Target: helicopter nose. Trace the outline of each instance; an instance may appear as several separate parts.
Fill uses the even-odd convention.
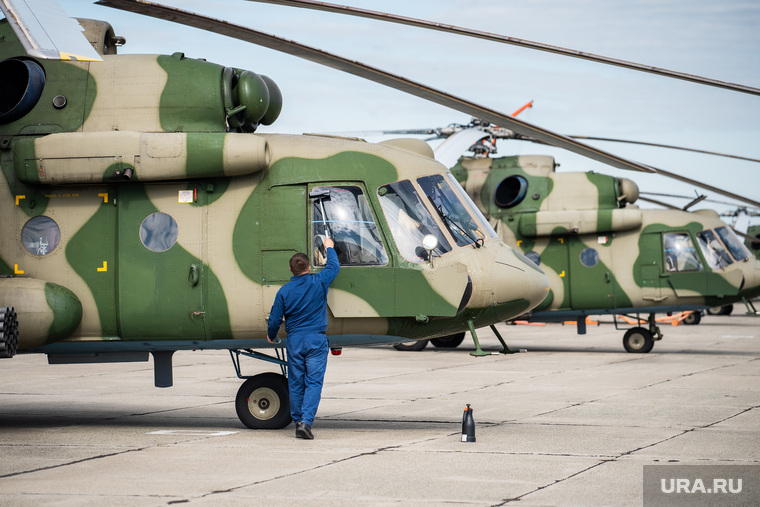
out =
[[[528,311],[542,302],[548,294],[549,284],[547,277],[539,267],[526,257],[504,244],[495,257],[493,271],[493,304],[498,305],[503,305],[507,303],[513,303],[517,298],[525,299],[526,307],[523,313]]]

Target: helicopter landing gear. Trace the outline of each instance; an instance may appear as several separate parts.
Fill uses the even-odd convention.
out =
[[[701,312],[697,311],[695,311],[690,313],[684,318],[683,323],[685,325],[698,325],[701,321]]]
[[[268,372],[251,377],[244,382],[237,393],[235,405],[239,419],[250,429],[280,429],[286,427],[291,421],[288,385],[287,378],[279,374]]]
[[[630,353],[647,353],[651,351],[654,345],[654,341],[660,341],[663,337],[660,328],[656,325],[655,314],[649,314],[648,321],[648,328],[642,327],[635,327],[627,330],[623,338],[623,345],[626,351]]]
[[[635,327],[627,331],[624,336],[623,343],[625,350],[630,353],[647,353],[652,350],[654,343],[653,335],[645,328],[641,327]]]
[[[461,344],[465,337],[465,333],[463,332],[445,336],[439,338],[431,339],[430,341],[435,347],[442,348],[455,348]]]
[[[429,340],[417,340],[410,343],[402,343],[394,344],[393,346],[396,350],[403,351],[420,351],[426,348]]]
[[[250,429],[282,429],[291,423],[288,382],[286,374],[287,370],[287,365],[284,348],[276,350],[277,358],[249,350],[229,350],[238,378],[246,379],[239,389],[235,401],[236,412],[241,422]],[[240,355],[278,364],[281,368],[281,374],[269,372],[251,376],[242,376],[240,366]]]

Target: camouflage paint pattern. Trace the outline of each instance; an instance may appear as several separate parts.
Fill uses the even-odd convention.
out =
[[[696,309],[727,304],[760,295],[760,262],[753,258],[739,260],[719,269],[709,268],[703,251],[697,248],[701,270],[672,272],[666,268],[663,238],[666,233],[686,233],[697,246],[696,233],[725,226],[716,213],[708,210],[693,212],[641,209],[632,204],[638,196],[638,190],[632,182],[594,173],[556,173],[554,159],[545,155],[495,158],[462,158],[452,171],[506,243],[517,248],[539,264],[549,278],[551,293],[532,313],[550,319],[552,312],[562,316],[606,313],[674,311],[681,309]]]
[[[440,336],[467,329],[470,319],[479,327],[515,317],[542,302],[549,288],[544,273],[496,237],[485,238],[481,247],[457,247],[432,261],[410,262],[400,255],[378,200],[378,188],[396,181],[447,172],[424,142],[402,140],[376,144],[341,138],[250,133],[242,113],[265,99],[270,80],[246,97],[234,85],[244,72],[179,55],[104,55],[103,62],[37,62],[45,71],[45,86],[34,106],[22,118],[0,125],[0,235],[0,305],[17,307],[21,350],[45,351],[48,344],[107,343],[137,350],[265,346],[266,318],[278,288],[290,278],[286,262],[295,251],[313,252],[310,191],[317,185],[353,185],[362,188],[388,256],[387,265],[344,267],[330,290],[328,335],[335,346]],[[0,63],[21,53],[13,33],[0,21]],[[164,219],[175,236],[156,248],[146,223]],[[53,242],[41,237],[24,244],[24,233],[51,222],[55,227]]]

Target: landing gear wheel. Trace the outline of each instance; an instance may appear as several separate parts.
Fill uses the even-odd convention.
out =
[[[291,422],[287,379],[282,375],[274,373],[263,373],[250,378],[244,382],[238,391],[235,404],[237,414],[243,424],[252,429],[278,429],[283,428]]]
[[[699,312],[691,312],[684,318],[683,323],[685,325],[697,325],[700,323],[701,319],[701,313]]]
[[[652,350],[654,343],[653,336],[651,332],[645,328],[641,327],[635,327],[626,332],[623,339],[623,344],[626,351],[630,353],[647,353]]]
[[[708,309],[707,312],[710,315],[731,315],[733,308],[733,304],[728,305],[713,307]]]
[[[403,351],[420,351],[424,349],[427,345],[429,340],[418,340],[412,343],[402,343],[394,344],[393,347],[398,350]]]
[[[429,340],[435,347],[442,348],[455,348],[461,344],[465,337],[465,332],[455,334]]]

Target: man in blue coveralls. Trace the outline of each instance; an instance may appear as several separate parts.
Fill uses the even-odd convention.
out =
[[[268,342],[274,343],[283,318],[287,332],[286,347],[288,358],[288,378],[291,416],[296,425],[296,438],[314,439],[311,428],[321,397],[321,392],[326,369],[329,346],[326,336],[327,324],[327,299],[328,288],[339,272],[340,267],[333,241],[327,237],[324,241],[327,259],[326,266],[317,274],[312,274],[308,257],[302,253],[295,254],[290,260],[291,280],[278,291],[268,319]]]

